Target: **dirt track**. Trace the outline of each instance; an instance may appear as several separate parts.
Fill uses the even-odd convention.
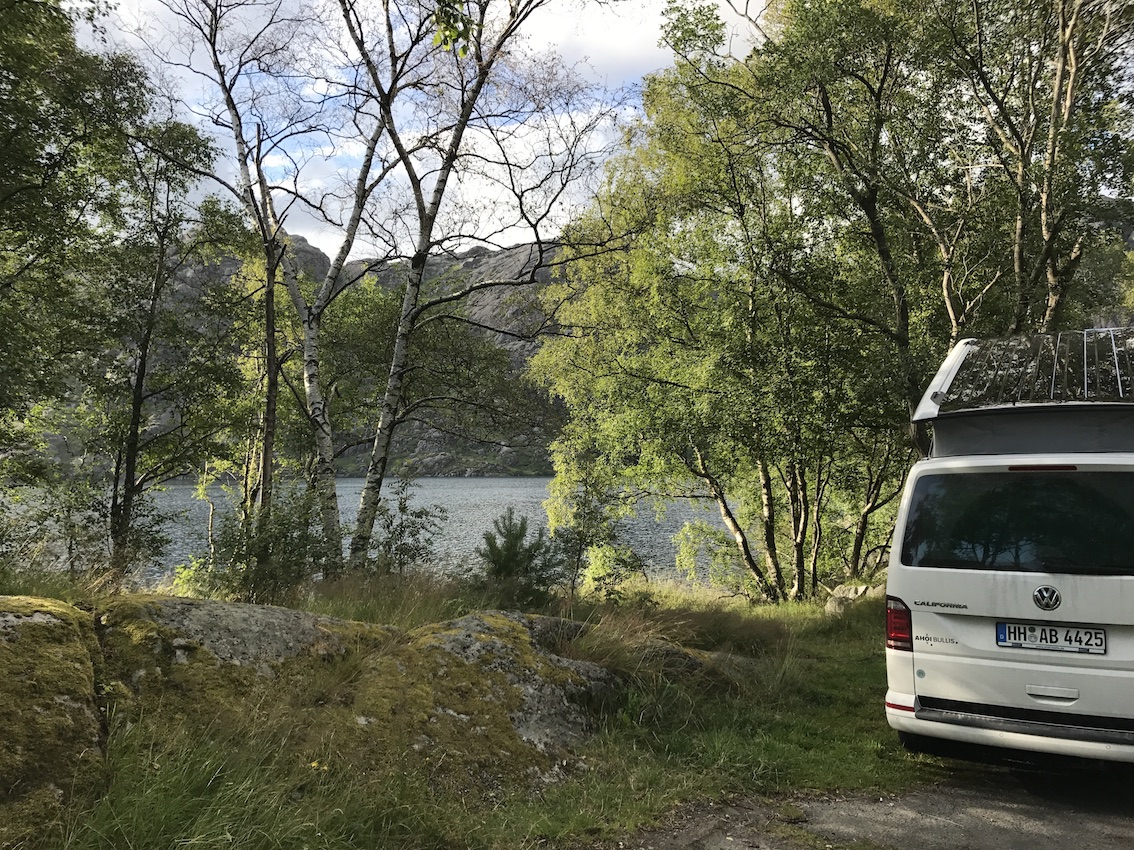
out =
[[[711,805],[682,812],[668,826],[600,845],[621,850],[814,850],[849,848],[856,850],[1058,850],[1131,850],[1134,846],[1134,772],[1126,769],[1084,773],[1024,772],[1006,769],[981,770],[963,783],[930,787],[900,796],[800,797],[736,801],[726,805]]]

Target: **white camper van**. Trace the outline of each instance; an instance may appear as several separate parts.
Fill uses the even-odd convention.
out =
[[[902,497],[888,570],[886,715],[906,746],[932,750],[941,740],[1134,763],[1134,329],[1107,329],[1011,340],[961,341],[944,362],[914,416],[933,425],[933,452],[913,467]]]

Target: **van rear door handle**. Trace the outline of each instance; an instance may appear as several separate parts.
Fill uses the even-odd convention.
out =
[[[1067,700],[1077,700],[1080,694],[1078,689],[1028,684],[1025,692],[1031,696]]]

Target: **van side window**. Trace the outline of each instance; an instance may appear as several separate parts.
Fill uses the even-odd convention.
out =
[[[902,562],[911,566],[993,570],[1041,571],[1104,575],[1134,575],[1134,472],[1046,471],[972,472],[926,475],[916,481],[902,543]]]

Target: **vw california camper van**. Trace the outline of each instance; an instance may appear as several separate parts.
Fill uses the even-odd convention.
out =
[[[887,719],[908,747],[927,750],[944,741],[1134,763],[1134,329],[1106,329],[1015,339],[959,342],[942,365],[913,417],[933,425],[932,455],[914,465],[903,491],[889,563],[887,586]]]

